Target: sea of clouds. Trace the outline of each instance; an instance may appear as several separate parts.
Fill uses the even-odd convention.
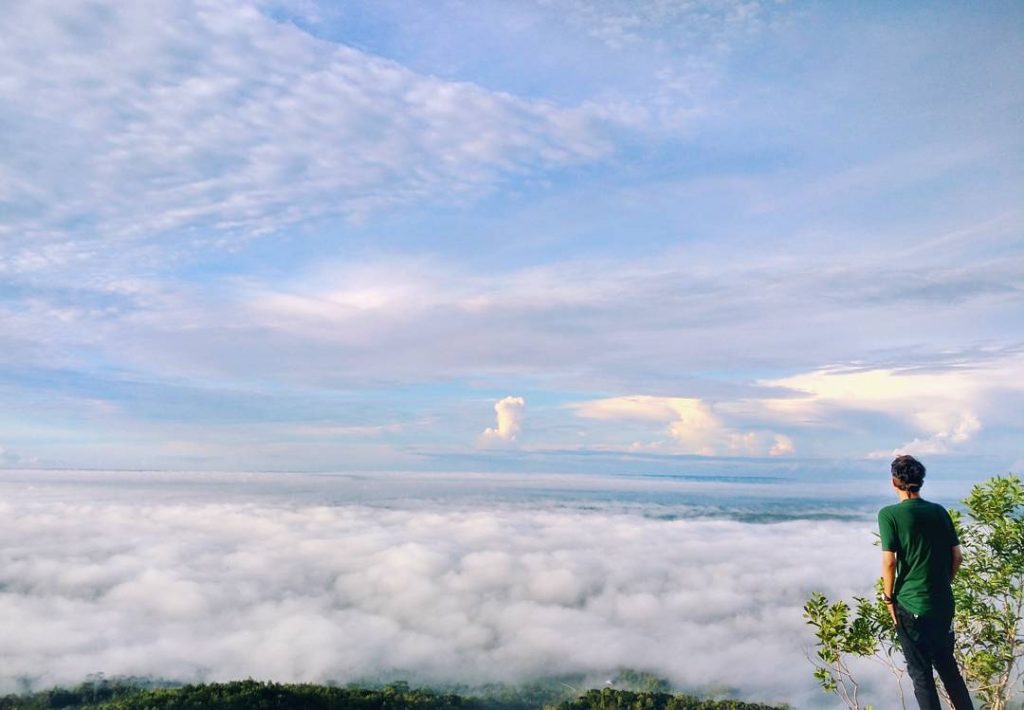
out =
[[[171,494],[173,481],[164,476],[161,487],[98,479],[90,486],[0,476],[0,692],[78,682],[89,674],[138,675],[181,680],[254,678],[322,682],[399,676],[415,683],[518,682],[570,672],[602,679],[622,667],[654,672],[683,690],[733,689],[745,697],[793,703],[796,708],[833,705],[811,679],[812,637],[800,609],[812,589],[848,598],[869,591],[878,567],[872,519],[793,520],[767,524],[712,517],[681,517],[636,506],[545,499],[475,501],[418,496],[416,504],[362,502],[317,504],[308,495],[245,497],[243,477],[197,494]],[[881,669],[864,668],[867,685],[890,686]]]

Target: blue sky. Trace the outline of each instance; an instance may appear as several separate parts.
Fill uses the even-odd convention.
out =
[[[817,466],[822,459],[879,467],[895,451],[913,451],[937,465],[994,473],[1020,467],[1024,404],[1024,130],[1024,9],[1018,4],[523,0],[519,2],[224,2],[17,2],[5,8],[0,71],[0,466],[308,470],[540,467],[549,470],[684,466],[703,457],[754,466]]]

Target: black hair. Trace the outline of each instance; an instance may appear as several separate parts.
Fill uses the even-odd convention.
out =
[[[926,474],[925,466],[911,455],[901,455],[891,462],[891,473],[893,481],[898,489],[914,493],[918,492],[923,484],[923,480]]]

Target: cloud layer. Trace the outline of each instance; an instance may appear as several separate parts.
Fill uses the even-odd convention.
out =
[[[10,489],[0,508],[0,611],[9,621],[0,632],[0,688],[10,691],[21,677],[40,685],[75,682],[89,673],[153,675],[181,679],[272,678],[278,680],[345,681],[392,670],[418,681],[516,681],[562,672],[605,673],[621,666],[648,669],[686,688],[730,687],[749,697],[788,700],[809,708],[819,698],[803,654],[810,640],[799,607],[813,588],[844,596],[869,588],[876,567],[870,522],[802,521],[758,526],[725,520],[664,519],[598,507],[425,504],[405,508],[163,500],[124,486],[81,495],[73,502],[42,487]]]

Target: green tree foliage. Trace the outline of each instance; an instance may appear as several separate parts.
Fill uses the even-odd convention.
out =
[[[958,660],[963,668],[965,679],[988,710],[1004,710],[1016,689],[1020,690],[1024,670],[1020,664],[1024,653],[1024,485],[1016,475],[992,479],[975,487],[964,502],[969,517],[956,516],[965,562],[953,585],[958,612],[956,623],[958,642]]]
[[[323,710],[486,710],[480,700],[423,689],[410,689],[406,683],[398,683],[379,689],[344,688],[311,684],[282,684],[250,680],[225,683],[195,684],[176,688],[138,689],[98,703],[76,689],[68,691],[55,690],[30,696],[8,696],[0,701],[0,708],[23,709],[66,707],[93,708],[107,710],[188,710],[204,708],[217,708],[221,710],[286,710],[302,708]]]
[[[669,681],[654,674],[628,669],[618,671],[612,682],[614,687],[621,690],[641,691],[663,693],[669,692],[671,688]]]
[[[197,684],[174,688],[143,689],[137,686],[106,685],[113,695],[102,692],[97,696],[94,687],[79,686],[73,689],[57,689],[28,696],[7,696],[0,699],[0,708],[15,710],[35,710],[43,708],[89,708],[95,710],[197,710],[211,708],[219,710],[525,710],[515,697],[509,707],[494,698],[470,697],[424,689],[411,689],[406,683],[396,683],[377,689],[301,684],[284,684],[246,680],[227,683]],[[647,691],[639,692],[611,689],[589,691],[576,699],[548,706],[548,710],[783,710],[779,707],[728,700],[704,700],[690,696]],[[528,710],[540,710],[541,705],[531,705]]]
[[[113,700],[168,685],[147,679],[130,677],[114,679],[107,679],[100,674],[90,677],[84,682],[72,688],[56,688],[28,695],[14,695],[0,696],[0,710],[34,710],[54,708],[67,708],[96,707]]]
[[[964,502],[967,516],[951,510],[964,552],[964,563],[952,586],[956,603],[957,654],[967,683],[985,710],[1008,710],[1014,694],[1021,691],[1024,617],[1024,485],[1018,476],[995,477],[974,487]],[[852,657],[872,657],[886,665],[897,679],[901,704],[904,697],[902,655],[898,651],[894,625],[882,599],[880,581],[876,583],[874,600],[856,597],[854,610],[844,600],[834,602],[815,592],[804,606],[804,615],[816,635],[816,657],[811,657],[815,676],[824,690],[839,696],[850,710],[871,707],[861,705],[860,689],[849,666]]]
[[[599,690],[590,690],[574,700],[566,701],[556,706],[551,706],[546,710],[782,710],[787,706],[768,705],[732,700],[707,700],[688,695],[646,691],[638,692],[606,688]]]
[[[897,683],[901,707],[906,708],[902,682],[905,671],[900,661],[895,630],[886,606],[881,598],[881,583],[879,579],[874,600],[856,596],[854,610],[844,601],[830,602],[823,594],[815,592],[804,606],[804,616],[815,631],[817,642],[816,658],[809,659],[815,667],[814,675],[824,690],[835,694],[852,710],[868,710],[873,706],[861,704],[860,690],[849,664],[850,657],[869,657],[881,663],[893,673]]]

